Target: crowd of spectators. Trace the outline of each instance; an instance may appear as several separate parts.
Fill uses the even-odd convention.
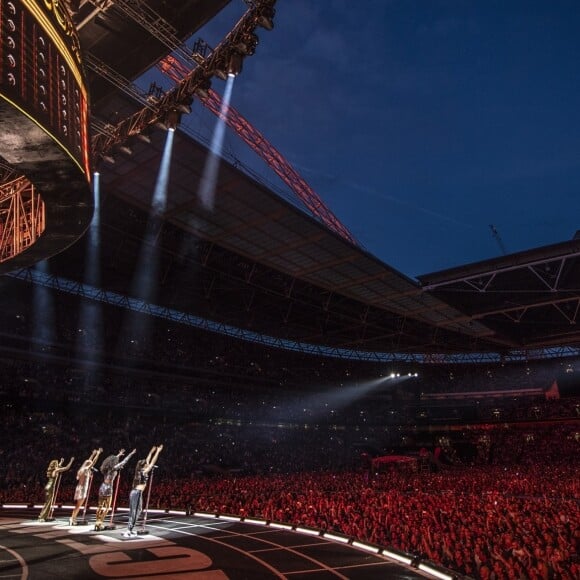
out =
[[[524,467],[464,467],[438,473],[421,474],[393,471],[370,478],[364,474],[342,473],[325,473],[247,477],[243,479],[224,478],[217,482],[200,480],[158,486],[161,504],[193,498],[194,509],[259,517],[333,531],[381,545],[386,545],[421,556],[472,577],[484,577],[493,570],[496,578],[545,578],[547,573],[556,578],[576,578],[579,571],[576,550],[579,523],[577,465],[562,465],[552,471],[557,482],[547,487],[543,475],[544,464],[535,464]]]
[[[3,347],[0,351],[0,401],[2,412],[0,459],[6,467],[0,474],[0,502],[42,503],[45,469],[51,459],[74,455],[79,463],[95,448],[103,447],[106,454],[133,448],[138,440],[143,455],[153,445],[164,443],[164,451],[152,486],[151,507],[207,511],[259,517],[330,530],[359,539],[404,550],[475,578],[578,579],[579,499],[580,398],[572,396],[548,401],[542,394],[562,372],[574,377],[574,365],[566,361],[520,365],[429,367],[423,376],[386,380],[394,368],[372,363],[326,359],[260,347],[213,335],[210,341],[173,323],[146,336],[127,336],[119,343],[120,318],[103,329],[102,344],[116,345],[100,352],[93,331],[69,319],[78,309],[61,307],[51,341],[31,342],[32,324],[25,314],[0,313]],[[427,469],[418,461],[406,468],[370,469],[362,455],[404,454],[418,458],[420,448],[427,448]],[[426,401],[422,396],[430,392],[467,393],[536,388],[538,395]],[[62,479],[59,500],[72,502],[75,466]],[[121,474],[120,503],[127,503],[132,464]],[[362,389],[373,378],[377,387]]]
[[[102,304],[87,304],[78,297],[59,295],[57,302],[47,296],[42,312],[34,312],[35,301],[25,295],[31,290],[24,286],[11,288],[14,295],[5,296],[9,308],[3,309],[0,304],[0,335],[4,344],[25,350],[36,350],[44,356],[56,356],[115,364],[129,360],[136,366],[144,361],[172,373],[197,374],[238,385],[242,382],[260,383],[265,386],[321,388],[359,384],[395,373],[401,375],[400,380],[390,381],[384,397],[420,404],[422,395],[435,392],[470,392],[527,388],[548,389],[558,375],[574,370],[574,361],[560,360],[542,360],[504,364],[436,364],[420,365],[408,362],[390,362],[351,360],[319,356],[258,345],[215,333],[208,333],[193,327],[170,320],[157,320],[152,332],[141,332],[146,323],[129,328],[127,324],[127,312],[122,309]],[[97,320],[106,319],[107,324],[90,324],[82,313],[85,308],[91,308]]]
[[[248,377],[236,381],[236,374],[226,380],[223,375],[193,375],[185,369],[173,373],[168,369],[147,369],[147,360],[140,359],[139,364],[126,367],[111,365],[95,370],[81,363],[74,365],[65,357],[44,358],[40,360],[28,360],[5,356],[0,354],[0,394],[40,402],[51,400],[61,406],[83,404],[100,405],[105,401],[115,406],[130,408],[154,409],[162,413],[186,414],[189,419],[243,421],[249,417],[258,422],[357,426],[368,430],[389,431],[392,438],[436,424],[502,423],[580,417],[580,405],[575,397],[549,400],[542,394],[531,397],[512,396],[464,401],[438,400],[427,404],[417,399],[402,399],[392,392],[388,384],[379,384],[375,389],[366,391],[353,378],[350,384],[319,388],[299,386],[283,388],[272,382],[263,383]]]
[[[108,452],[131,448],[139,440],[144,454],[152,441],[162,441],[166,447],[152,486],[151,507],[214,512],[259,517],[333,531],[381,545],[387,545],[430,560],[474,578],[576,578],[580,570],[576,553],[580,527],[578,461],[580,430],[577,420],[564,420],[532,429],[519,426],[471,429],[451,433],[433,433],[432,445],[443,445],[441,460],[432,460],[429,470],[391,468],[380,472],[369,470],[361,460],[360,432],[355,429],[336,430],[331,426],[251,423],[249,415],[244,423],[192,422],[174,415],[155,414],[152,410],[81,406],[49,411],[30,410],[21,399],[4,399],[2,434],[2,462],[7,467],[0,480],[0,502],[42,503],[45,467],[53,457],[76,455],[80,461],[94,447],[101,446]],[[458,451],[465,440],[484,449],[467,464]],[[59,501],[71,501],[75,482],[70,474],[64,476]],[[132,465],[121,475],[120,504],[127,503]]]

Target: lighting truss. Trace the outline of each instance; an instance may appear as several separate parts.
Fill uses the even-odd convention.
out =
[[[99,134],[94,137],[92,143],[93,154],[97,157],[110,153],[115,145],[119,145],[131,137],[136,136],[149,127],[158,122],[163,122],[168,113],[177,110],[190,103],[198,88],[202,87],[209,79],[229,61],[231,54],[236,51],[235,46],[240,43],[240,39],[253,32],[260,24],[261,15],[268,9],[272,10],[273,0],[257,0],[253,6],[245,13],[223,40],[211,53],[207,58],[199,58],[197,66],[173,89],[166,93],[153,103],[148,103],[140,110],[114,126],[111,136]]]
[[[434,357],[429,353],[392,353],[363,351],[299,342],[270,336],[232,326],[173,309],[149,303],[145,301],[29,268],[9,273],[8,276],[87,299],[94,300],[113,306],[141,313],[249,342],[281,349],[324,357],[372,362],[394,362],[428,364],[432,363],[449,364],[519,362],[535,359],[544,359],[574,357],[580,356],[580,348],[568,347],[558,347],[545,349],[517,350],[502,354],[497,353],[439,354]]]
[[[154,10],[150,7],[148,3],[142,0],[117,0],[106,7],[123,14],[143,27],[148,33],[159,41],[172,51],[177,53],[181,57],[187,59],[192,58],[184,45],[177,36],[177,30],[170,23]]]
[[[84,55],[84,62],[88,68],[106,79],[123,92],[138,102],[145,107],[155,111],[154,100],[149,99],[136,89],[137,88],[123,76],[118,73],[112,68],[92,54],[88,53]]]

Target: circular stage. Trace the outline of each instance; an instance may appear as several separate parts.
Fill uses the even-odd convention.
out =
[[[358,546],[339,537],[332,539],[311,530],[298,530],[278,524],[202,515],[187,516],[176,513],[149,514],[145,526],[136,537],[124,538],[126,514],[118,513],[110,530],[95,532],[92,524],[68,526],[68,513],[59,512],[53,521],[41,523],[31,518],[30,510],[4,510],[0,517],[0,578],[43,579],[49,578],[72,579],[130,578],[135,579],[181,579],[220,580],[289,578],[294,579],[409,579],[435,576],[394,560],[381,553],[370,553],[371,547]]]

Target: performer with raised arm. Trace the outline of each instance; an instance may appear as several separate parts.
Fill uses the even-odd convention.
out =
[[[125,537],[133,537],[139,535],[133,530],[142,510],[143,497],[143,493],[147,485],[150,471],[154,468],[160,453],[164,447],[162,445],[152,447],[146,459],[139,460],[136,467],[133,483],[133,488],[130,493],[129,502],[129,507],[130,511],[127,531],[122,535]]]
[[[58,487],[59,478],[62,473],[70,469],[74,460],[74,457],[72,457],[67,465],[63,465],[64,461],[64,457],[59,460],[55,459],[51,460],[47,469],[47,482],[44,489],[45,491],[45,503],[39,515],[38,521],[43,522],[48,520],[52,511],[52,507],[54,502]]]
[[[90,482],[92,478],[92,470],[99,456],[103,452],[102,448],[93,450],[89,458],[85,460],[77,472],[76,478],[78,482],[74,494],[75,506],[73,510],[68,524],[72,526],[77,526],[77,516],[84,503],[87,498],[89,489]]]
[[[104,480],[99,488],[98,497],[98,504],[96,516],[96,520],[94,530],[99,532],[105,528],[104,522],[111,505],[113,493],[113,484],[119,472],[126,464],[131,457],[137,452],[134,448],[121,462],[121,458],[126,451],[122,448],[117,455],[110,455],[105,459],[101,465],[100,470],[104,477]]]

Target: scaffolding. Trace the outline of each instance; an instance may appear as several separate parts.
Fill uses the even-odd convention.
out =
[[[41,197],[26,177],[21,176],[0,185],[0,264],[18,255],[34,244],[45,230],[45,205]]]

